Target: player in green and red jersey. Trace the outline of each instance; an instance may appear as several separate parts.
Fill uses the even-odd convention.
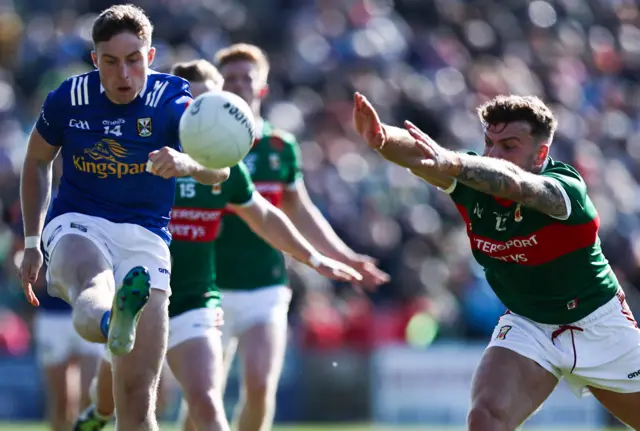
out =
[[[282,254],[257,237],[235,214],[225,214],[220,241],[216,244],[224,253],[218,253],[219,283],[223,292],[225,356],[227,364],[233,359],[236,341],[240,356],[243,387],[243,397],[238,426],[239,431],[257,431],[270,428],[275,408],[275,395],[286,348],[287,315],[291,294],[288,284],[285,262]],[[309,198],[302,178],[298,143],[292,135],[276,129],[260,116],[261,102],[268,92],[267,81],[270,63],[261,48],[246,44],[238,44],[220,50],[215,57],[217,65],[224,78],[224,89],[240,96],[251,106],[256,119],[257,141],[245,160],[259,192],[284,211],[304,236],[321,252],[356,269],[363,275],[365,284],[374,286],[387,282],[388,276],[377,268],[371,258],[357,254],[342,242]],[[240,263],[242,258],[255,262],[249,267]]]
[[[321,255],[303,238],[284,214],[257,193],[245,165],[241,163],[231,168],[229,179],[220,185],[203,186],[190,177],[178,178],[176,185],[176,196],[171,215],[170,229],[173,238],[170,248],[172,260],[171,286],[173,292],[169,306],[169,336],[167,350],[167,362],[182,389],[189,408],[190,422],[185,424],[185,429],[208,430],[229,430],[222,400],[223,365],[222,348],[219,328],[222,324],[222,311],[220,307],[220,292],[216,284],[216,248],[213,244],[217,238],[223,211],[229,206],[259,235],[275,247],[306,263],[322,275],[341,281],[353,282],[361,278],[352,268]],[[76,423],[76,431],[96,430],[104,427],[112,411],[110,367],[104,360],[96,386],[95,404]],[[214,66],[203,60],[175,65],[172,73],[190,81],[192,94],[196,97],[203,92],[219,88],[220,78]],[[244,264],[254,264],[250,259],[243,259]]]
[[[598,214],[587,194],[585,182],[574,168],[549,158],[549,148],[558,123],[549,108],[536,97],[500,96],[479,107],[478,112],[485,129],[484,156],[454,152],[443,148],[408,121],[405,130],[382,124],[373,108],[362,95],[356,93],[354,115],[356,129],[369,145],[387,159],[410,170],[416,175],[449,193],[465,221],[474,257],[485,269],[487,279],[496,294],[509,309],[497,325],[490,343],[476,371],[472,388],[472,404],[468,419],[469,431],[514,430],[530,416],[552,392],[562,377],[579,397],[589,390],[610,412],[635,429],[640,429],[640,340],[640,331],[625,301],[623,292],[600,247]]]

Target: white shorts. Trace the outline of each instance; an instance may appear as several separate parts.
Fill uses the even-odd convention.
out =
[[[100,357],[103,345],[89,342],[80,337],[73,326],[71,313],[61,312],[38,312],[34,318],[34,339],[36,351],[36,356],[39,364],[44,367],[58,365],[63,363],[75,356],[87,356]]]
[[[189,340],[202,337],[220,337],[221,333],[220,328],[223,323],[223,313],[221,308],[198,308],[183,313],[170,319],[169,324],[168,351],[180,344]]]
[[[257,324],[269,322],[279,325],[287,325],[287,316],[292,294],[291,289],[284,285],[275,285],[247,291],[238,291],[222,290],[222,307],[224,311],[224,324],[222,328],[223,340],[225,344],[230,340],[237,337],[251,327]]]
[[[135,266],[144,266],[148,268],[151,279],[151,288],[166,291],[170,294],[170,274],[171,264],[169,248],[165,242],[157,235],[142,226],[126,223],[114,223],[102,218],[76,213],[66,213],[51,220],[44,229],[42,237],[45,253],[45,259],[47,263],[55,251],[58,241],[67,234],[76,234],[89,239],[97,246],[111,265],[113,269],[116,286],[120,284],[128,272]],[[57,286],[53,283],[48,283],[49,294],[68,300],[68,292],[60,292],[64,287]],[[52,268],[47,267],[47,282],[51,279]]]
[[[220,328],[223,324],[223,309],[219,308],[200,308],[187,311],[177,316],[173,317],[169,320],[169,330],[167,352],[180,344],[191,339],[199,338],[220,337],[221,333]],[[104,348],[101,356],[108,362],[111,363],[111,356],[108,349]]]
[[[564,377],[568,385],[577,396],[581,397],[589,393],[587,386],[591,386],[620,393],[640,392],[640,331],[626,303],[623,291],[621,289],[615,297],[586,317],[569,325],[556,325],[540,324],[519,315],[509,312],[501,317],[495,329],[488,347],[500,346],[511,350],[534,361],[560,379]]]

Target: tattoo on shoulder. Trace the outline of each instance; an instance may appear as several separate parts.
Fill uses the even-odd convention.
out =
[[[553,217],[562,218],[568,216],[568,210],[564,194],[559,183],[555,181],[545,179],[534,184],[523,183],[521,189],[522,203],[526,206],[528,206]]]
[[[510,194],[514,189],[514,183],[509,176],[505,175],[503,172],[488,170],[486,168],[480,169],[474,166],[462,166],[459,174],[455,176],[457,180],[485,193],[495,195],[499,195]]]
[[[536,181],[524,181],[518,168],[507,165],[503,166],[493,166],[482,160],[478,160],[461,166],[459,173],[454,177],[459,181],[479,191],[496,196],[514,200],[520,202],[524,205],[556,218],[562,218],[567,216],[569,210],[560,184],[553,180],[536,176]]]

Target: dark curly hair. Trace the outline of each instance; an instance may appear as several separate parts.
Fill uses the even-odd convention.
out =
[[[538,97],[532,96],[502,95],[496,97],[480,106],[477,110],[479,118],[485,127],[490,125],[505,124],[520,121],[528,123],[531,127],[531,133],[536,140],[547,140],[550,144],[557,127],[557,120],[548,106],[546,106]]]

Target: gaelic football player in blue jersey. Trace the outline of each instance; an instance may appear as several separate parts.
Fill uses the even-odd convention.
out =
[[[158,430],[154,409],[158,377],[166,350],[170,269],[168,221],[174,196],[175,177],[190,176],[205,184],[216,184],[228,179],[229,169],[209,171],[182,152],[178,138],[179,120],[191,98],[187,81],[174,76],[154,72],[149,69],[156,51],[151,45],[152,26],[144,11],[133,5],[115,5],[101,13],[93,24],[92,35],[95,49],[92,58],[97,70],[70,78],[49,94],[30,138],[21,180],[21,196],[26,248],[21,270],[24,292],[29,302],[37,306],[39,302],[32,288],[44,259],[48,264],[48,290],[73,306],[73,321],[76,331],[88,341],[106,342],[113,357],[117,430]],[[59,152],[62,156],[63,177],[49,216],[45,217],[50,198],[52,161]]]

